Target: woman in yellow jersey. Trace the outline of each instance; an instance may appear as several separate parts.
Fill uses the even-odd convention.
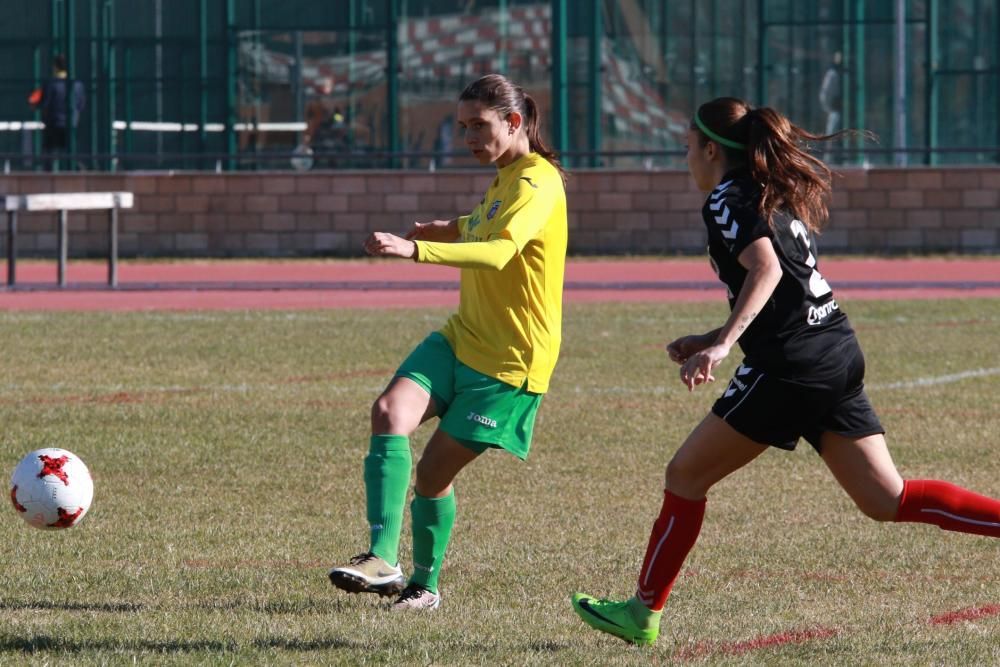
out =
[[[417,222],[404,237],[377,231],[364,242],[367,254],[462,268],[459,307],[440,330],[429,335],[405,360],[371,410],[372,436],[364,467],[368,520],[371,531],[370,549],[329,572],[331,583],[345,591],[397,595],[393,609],[435,609],[441,604],[437,580],[455,517],[454,480],[458,472],[489,448],[504,449],[524,460],[529,451],[535,415],[555,365],[560,348],[563,280],[567,239],[567,217],[563,172],[554,154],[540,139],[538,106],[528,94],[502,76],[492,74],[471,83],[459,96],[457,117],[467,145],[481,164],[496,164],[497,174],[479,205],[469,214],[447,221]],[[421,423],[436,416],[441,420],[418,462],[412,510],[413,572],[407,582],[398,564],[398,546],[411,468],[410,435]]]

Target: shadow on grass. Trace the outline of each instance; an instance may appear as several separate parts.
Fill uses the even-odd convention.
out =
[[[224,652],[232,653],[256,649],[263,650],[276,649],[297,652],[304,652],[340,649],[362,650],[366,647],[362,642],[338,638],[311,640],[298,640],[275,637],[257,639],[245,643],[221,640],[117,640],[97,638],[89,639],[72,639],[49,635],[37,635],[29,637],[18,637],[0,634],[0,654],[7,652],[36,653],[49,651],[65,653],[77,653],[97,651],[152,653]]]
[[[194,601],[184,606],[211,611],[242,610],[276,615],[285,614],[314,613],[336,613],[352,610],[357,607],[348,600],[318,598],[320,599],[287,600],[219,599]],[[158,607],[134,602],[90,602],[39,600],[10,600],[0,599],[0,610],[24,611],[29,610],[102,612],[111,613],[134,613],[154,610]]]
[[[533,653],[555,653],[570,649],[574,646],[571,642],[548,640],[541,640],[537,641],[532,641],[527,643],[526,648]]]
[[[70,611],[83,611],[117,613],[139,612],[145,610],[146,606],[138,603],[130,602],[96,602],[90,603],[82,602],[39,600],[30,601],[18,600],[0,600],[0,609],[21,610],[47,610]]]
[[[320,613],[325,614],[345,612],[357,609],[357,601],[346,599],[324,598],[293,600],[274,600],[230,599],[218,599],[194,601],[187,605],[190,608],[212,611],[236,611],[240,610],[275,615],[287,614]],[[388,609],[388,602],[383,608]]]

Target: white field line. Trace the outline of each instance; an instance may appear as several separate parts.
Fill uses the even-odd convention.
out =
[[[245,395],[286,391],[293,382],[278,384],[260,383],[219,384],[213,385],[209,384],[184,386],[180,385],[169,386],[112,384],[106,385],[76,385],[69,383],[58,383],[50,385],[9,383],[0,385],[0,397],[7,396],[23,398],[25,394],[48,395],[56,397],[60,395],[103,395],[119,393],[152,394],[182,394],[192,392],[211,394],[236,394]],[[679,381],[676,388],[668,386],[644,387],[623,387],[619,386],[601,387],[575,387],[556,390],[561,395],[571,394],[592,396],[659,395],[687,393]],[[338,384],[332,379],[307,384],[323,385],[322,392],[330,394],[357,394],[366,392],[377,393],[384,389],[384,384],[358,387]]]
[[[247,394],[261,392],[276,392],[286,390],[289,383],[272,384],[266,383],[259,384],[241,383],[237,384],[152,386],[141,386],[120,384],[79,386],[68,383],[60,383],[49,385],[7,383],[0,385],[0,396],[8,393],[21,395],[25,392],[102,394],[122,392],[145,393],[183,393],[192,391],[225,394]],[[634,395],[661,395],[688,393],[678,381],[677,385],[641,386],[578,386],[556,389],[557,393],[595,396]],[[865,388],[874,390],[909,389],[953,383],[972,378],[1000,375],[1000,367],[975,369],[952,374],[885,383],[868,383]],[[364,387],[337,385],[333,380],[317,380],[316,384],[329,384],[322,391],[335,394],[362,392],[366,391],[377,392],[383,389],[383,385]],[[726,384],[717,382],[718,387]]]
[[[996,368],[980,368],[957,373],[938,376],[926,377],[888,383],[866,383],[866,388],[875,390],[908,389],[955,383],[966,379],[973,378],[1000,375],[1000,367]],[[672,385],[649,387],[608,386],[604,387],[573,387],[570,391],[576,394],[601,395],[628,395],[643,394],[661,395],[679,393],[688,393],[678,381],[676,387]],[[718,377],[715,386],[725,386],[727,378]]]
[[[595,396],[602,395],[662,395],[680,393],[683,387],[685,394],[687,391],[678,380],[676,389],[671,386],[639,387],[607,386],[609,387],[584,387],[576,386],[571,388],[568,392],[562,388],[556,390],[558,394],[567,393],[573,393],[579,395],[591,395]]]
[[[79,386],[63,383],[48,386],[12,383],[0,386],[0,397],[8,392],[22,398],[27,391],[57,397],[61,394],[75,394],[98,395],[121,393],[143,394],[147,393],[180,394],[194,392],[213,394],[242,394],[278,392],[286,390],[293,382],[283,384],[254,384],[244,383],[238,384],[175,386],[136,386],[119,384],[109,385],[95,385]],[[330,384],[322,389],[326,393],[339,394],[356,393],[368,391],[375,393],[384,390],[384,385],[361,387],[334,384],[334,380],[317,380],[315,384]]]
[[[875,390],[908,389],[955,383],[966,379],[1000,375],[1000,367],[995,368],[980,368],[947,375],[925,377],[888,383],[866,383],[866,388]],[[604,387],[574,387],[570,391],[576,394],[603,395],[613,395],[646,394],[659,395],[679,393],[689,393],[678,381],[676,387],[672,385],[649,387],[608,386]],[[729,379],[725,377],[719,377],[714,385],[724,387]]]
[[[890,383],[878,383],[865,385],[869,388],[879,390],[888,389],[906,389],[946,384],[957,382],[970,378],[991,376],[1000,374],[1000,368],[980,368],[962,372],[938,376],[926,377],[903,381],[899,381]]]

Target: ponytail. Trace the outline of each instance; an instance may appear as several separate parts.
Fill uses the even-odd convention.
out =
[[[541,136],[539,111],[536,101],[528,94],[524,92],[524,125],[530,149],[548,160],[559,172],[565,185],[566,173],[559,160],[556,152],[547,146]]]
[[[783,210],[799,219],[814,232],[818,233],[828,220],[828,201],[831,191],[831,170],[824,162],[807,152],[809,143],[830,140],[855,131],[844,131],[829,135],[813,134],[791,123],[788,118],[772,108],[765,107],[753,109],[743,100],[725,97],[704,104],[698,109],[692,127],[702,134],[703,144],[712,139],[719,143],[730,166],[748,166],[753,179],[761,188],[759,212],[769,223],[776,211]]]
[[[760,206],[769,221],[775,210],[784,209],[797,217],[814,232],[819,232],[829,219],[828,202],[831,192],[831,171],[825,163],[801,148],[806,142],[822,140],[819,135],[815,135],[791,123],[785,116],[770,108],[758,108],[747,113],[748,137],[748,148],[752,178],[763,185]]]

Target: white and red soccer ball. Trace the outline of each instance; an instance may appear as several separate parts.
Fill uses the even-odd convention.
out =
[[[17,465],[12,475],[10,485],[10,498],[15,510],[21,518],[34,527],[44,529],[61,529],[71,527],[79,523],[89,509],[93,498],[94,485],[90,472],[81,459],[67,450],[56,448],[47,448],[30,452]]]

